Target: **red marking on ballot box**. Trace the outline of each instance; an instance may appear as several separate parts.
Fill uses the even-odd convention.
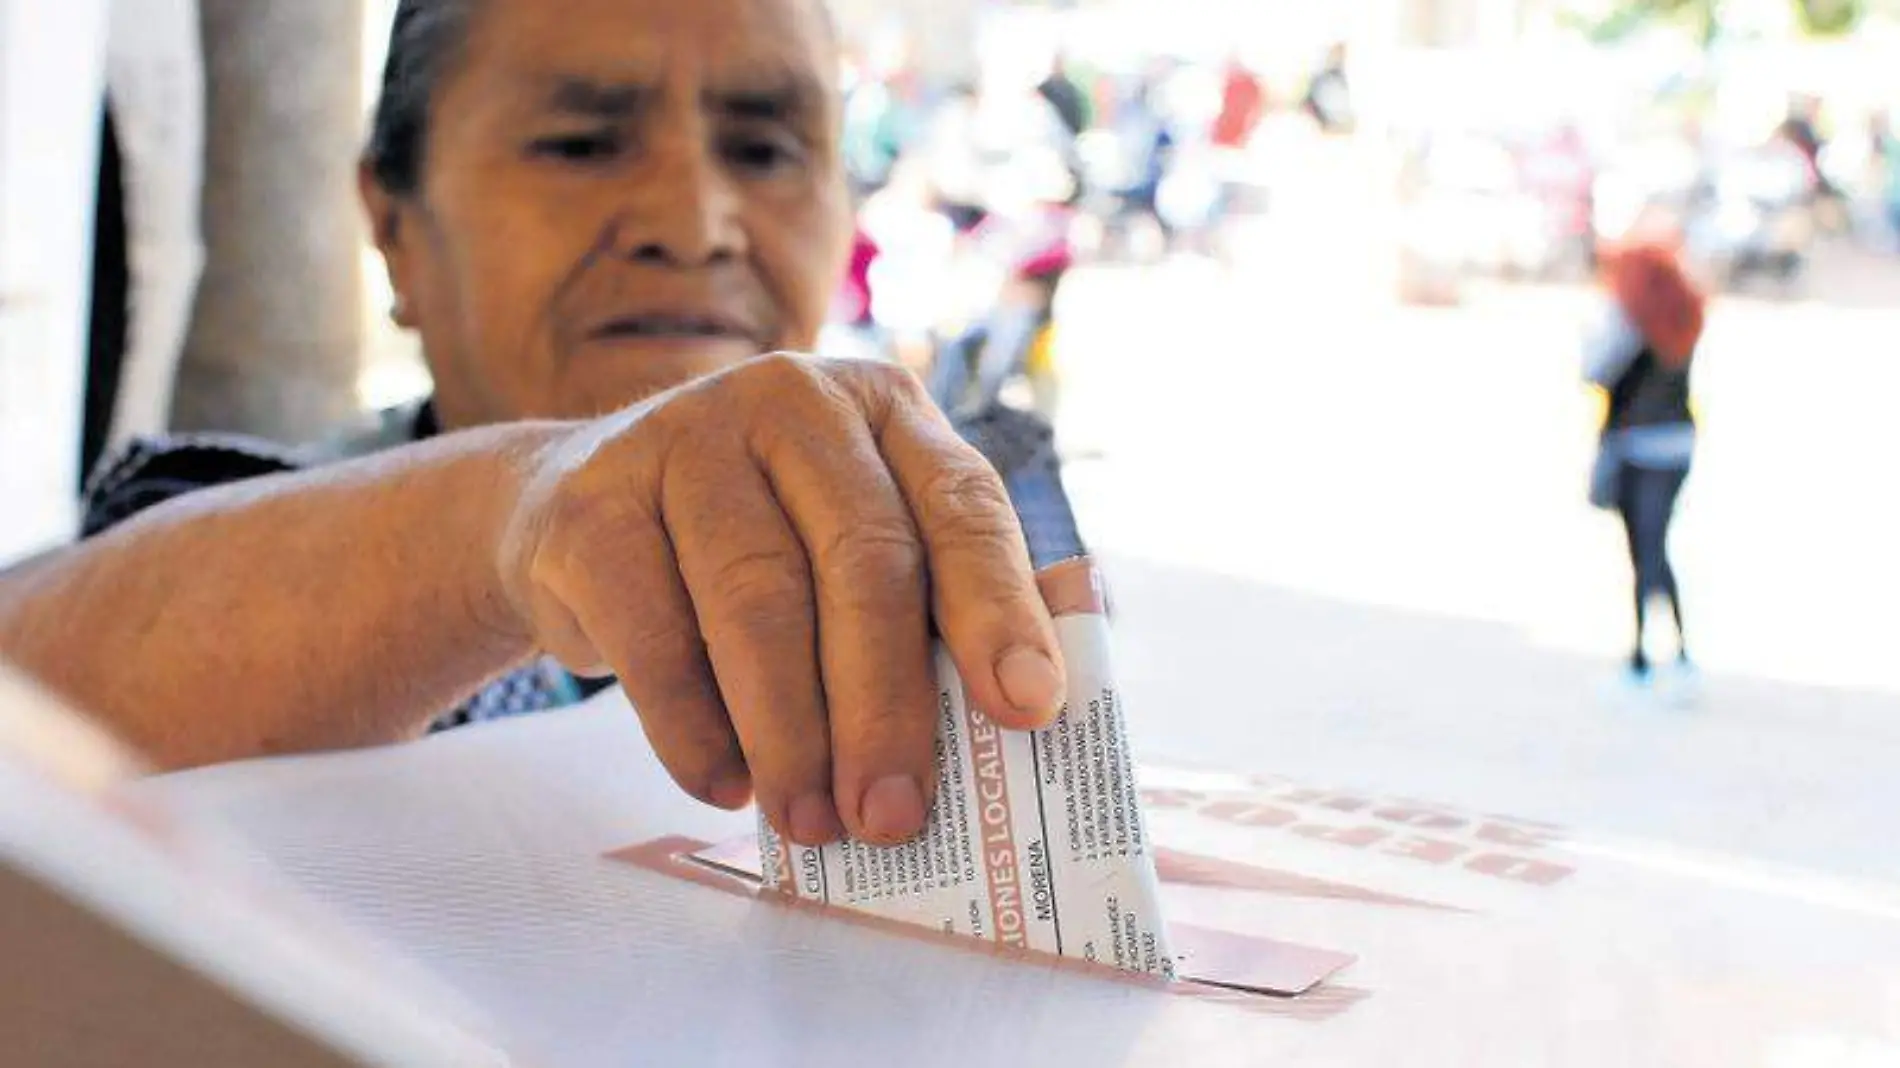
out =
[[[1551,888],[1577,874],[1573,864],[1524,855],[1560,849],[1564,843],[1563,832],[1546,825],[1497,817],[1461,815],[1437,806],[1408,801],[1386,801],[1308,788],[1294,788],[1276,784],[1268,793],[1203,792],[1183,789],[1154,789],[1143,791],[1143,799],[1151,809],[1193,811],[1201,817],[1236,827],[1270,829],[1356,851],[1374,852],[1436,867],[1455,866],[1467,873],[1521,885]],[[1339,813],[1357,817],[1341,821]]]
[[[979,805],[980,846],[985,864],[995,940],[1008,945],[1027,946],[1021,879],[1018,870],[1014,827],[1002,733],[976,707],[965,690],[966,721]]]

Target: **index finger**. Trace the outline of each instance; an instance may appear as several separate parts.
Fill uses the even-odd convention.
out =
[[[908,383],[864,399],[880,449],[915,520],[927,555],[935,620],[974,704],[999,725],[1011,729],[1038,729],[1055,721],[1067,687],[1052,618],[1039,592],[1022,529],[1000,476],[983,456],[959,437],[948,421],[906,375]]]

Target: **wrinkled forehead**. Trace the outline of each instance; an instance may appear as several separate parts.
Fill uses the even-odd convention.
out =
[[[704,92],[775,90],[805,98],[808,105],[829,110],[836,94],[838,63],[835,41],[823,0],[482,0],[467,39],[462,72],[491,91],[540,97],[545,87],[566,82],[647,86],[657,90],[685,84]]]

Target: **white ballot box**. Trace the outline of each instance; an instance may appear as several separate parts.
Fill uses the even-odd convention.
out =
[[[762,893],[745,876],[754,818],[706,810],[678,794],[651,756],[623,699],[610,695],[576,710],[463,731],[395,749],[220,768],[146,782],[121,794],[123,802],[224,829],[318,905],[442,984],[519,1063],[557,1068],[686,1063],[720,1065],[1149,1065],[1698,1066],[1788,1068],[1900,1064],[1900,897],[1887,889],[1597,839],[1582,832],[1252,774],[1144,769],[1142,779],[1169,927],[1221,931],[1277,960],[1333,968],[1296,996],[1206,996],[1177,984],[1074,969],[1050,957],[996,952],[970,940],[940,940]]]
[[[462,1023],[470,1015],[424,973],[350,930],[207,827],[176,819],[160,805],[126,800],[115,791],[139,767],[130,756],[71,714],[0,670],[0,1063],[45,1068],[139,1065],[148,1068],[200,1068],[212,1065],[269,1065],[275,1068],[402,1068],[414,1065],[506,1065],[512,1061]]]

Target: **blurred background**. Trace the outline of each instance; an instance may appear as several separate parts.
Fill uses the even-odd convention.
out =
[[[1167,694],[1168,707],[1144,710],[1142,748],[1153,758],[1276,770],[1317,784],[1408,793],[1850,873],[1900,876],[1887,831],[1900,763],[1900,490],[1900,150],[1886,116],[1900,101],[1900,3],[1872,0],[1121,0],[1063,3],[839,0],[847,151],[859,218],[858,249],[825,344],[829,354],[910,365],[952,412],[1004,406],[1047,417],[1084,536],[1112,565],[1130,693]],[[388,324],[389,297],[357,219],[351,176],[393,3],[202,0],[204,269],[183,343],[170,426],[314,436],[343,416],[418,398],[429,386],[412,342]],[[1702,679],[1691,692],[1647,692],[1624,679],[1630,576],[1621,527],[1585,501],[1602,402],[1580,379],[1584,339],[1603,314],[1597,251],[1661,219],[1713,300],[1695,372],[1702,437],[1673,542]],[[0,469],[35,493],[0,556],[56,539],[76,487],[83,413],[30,399],[71,395],[85,368],[59,364],[62,338],[93,367],[91,455],[106,441],[97,389],[113,333],[98,309],[125,308],[129,283],[111,262],[111,138],[98,159],[109,191],[82,204],[102,251],[73,291],[92,293],[90,330],[26,318],[60,297],[10,298],[8,347],[0,350]],[[14,140],[8,230],[16,278],[34,275],[21,241],[60,216],[17,192],[26,142]],[[5,108],[35,107],[32,75],[15,4]]]

